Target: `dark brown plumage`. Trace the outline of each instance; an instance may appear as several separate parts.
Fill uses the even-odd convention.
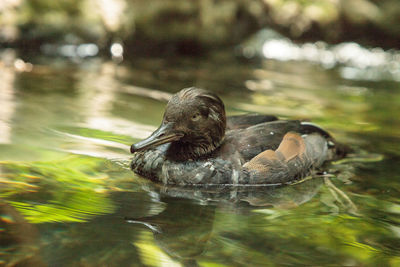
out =
[[[300,179],[322,165],[326,161],[335,159],[344,155],[343,151],[326,131],[312,124],[298,121],[288,121],[278,120],[275,116],[259,115],[247,115],[230,117],[226,118],[223,103],[219,97],[212,93],[205,90],[192,87],[182,90],[173,96],[167,105],[161,126],[148,138],[131,146],[133,157],[131,168],[137,173],[156,181],[160,181],[166,184],[273,184],[288,183]]]

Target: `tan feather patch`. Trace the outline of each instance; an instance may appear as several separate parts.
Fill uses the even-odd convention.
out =
[[[289,132],[284,136],[282,141],[277,150],[276,151],[279,155],[279,153],[283,155],[285,161],[289,161],[294,158],[298,156],[300,156],[306,152],[306,148],[304,140],[300,135],[295,133]]]
[[[268,169],[268,167],[271,162],[278,159],[274,151],[270,150],[266,150],[253,158],[242,167],[244,167],[253,170],[260,171],[260,172],[269,170]]]

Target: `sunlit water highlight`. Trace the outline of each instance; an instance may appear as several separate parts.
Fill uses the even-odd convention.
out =
[[[335,67],[339,67],[341,76],[346,79],[379,81],[380,80],[391,80],[400,81],[400,51],[396,50],[384,50],[378,47],[369,49],[353,42],[348,42],[335,45],[329,45],[323,42],[297,44],[273,31],[269,30],[263,30],[258,33],[247,43],[241,47],[241,52],[245,57],[250,58],[257,56],[261,56],[268,59],[272,59],[280,61],[304,61],[319,64],[325,68],[330,69]]]

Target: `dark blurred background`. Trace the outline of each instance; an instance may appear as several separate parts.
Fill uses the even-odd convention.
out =
[[[379,47],[385,49],[400,48],[400,1],[396,0],[225,0],[198,0],[194,1],[180,0],[42,0],[1,0],[0,5],[0,47],[13,47],[48,53],[56,53],[56,48],[51,45],[64,44],[76,45],[83,44],[93,44],[97,46],[83,46],[76,52],[87,56],[108,51],[110,45],[117,42],[124,44],[126,55],[168,55],[183,54],[198,55],[214,49],[233,47],[242,42],[261,29],[271,29],[297,42],[313,42],[320,40],[330,44],[352,41],[368,47]],[[71,53],[72,47],[64,47],[64,54]],[[118,55],[118,47],[114,47],[114,52]]]

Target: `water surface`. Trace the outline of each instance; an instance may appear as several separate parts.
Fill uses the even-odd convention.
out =
[[[301,61],[278,61],[271,59],[240,59],[219,52],[204,58],[138,58],[132,63],[116,64],[105,59],[93,58],[76,62],[60,58],[30,57],[9,50],[2,52],[0,67],[0,181],[1,234],[0,264],[31,266],[197,266],[263,266],[286,265],[400,266],[400,168],[399,164],[400,118],[400,84],[393,79],[362,79],[363,75],[349,79],[341,66],[327,68],[323,65]],[[296,185],[279,188],[229,188],[183,189],[161,187],[137,176],[129,170],[129,145],[149,135],[159,125],[168,95],[193,84],[214,91],[225,101],[228,114],[252,113],[274,114],[284,118],[311,120],[327,129],[340,141],[351,145],[355,151],[351,158],[326,166],[327,174]]]

